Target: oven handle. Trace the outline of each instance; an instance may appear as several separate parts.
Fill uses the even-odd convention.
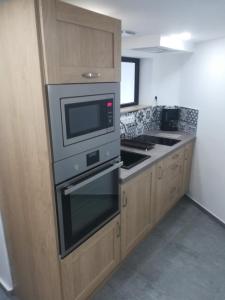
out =
[[[111,172],[116,169],[120,168],[123,164],[123,162],[118,162],[120,163],[117,163],[112,166],[101,172],[100,172],[92,177],[85,180],[77,184],[69,186],[69,187],[64,190],[64,195],[66,195],[66,196],[77,190],[90,183],[94,181]]]

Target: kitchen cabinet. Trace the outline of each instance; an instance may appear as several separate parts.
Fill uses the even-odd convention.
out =
[[[162,219],[162,218],[175,204],[181,196],[181,192],[183,167],[183,157],[184,149],[182,148],[157,163],[156,168],[155,186],[154,203],[154,207],[153,211],[155,224]]]
[[[183,168],[184,160],[184,147],[183,147],[171,155],[167,158],[166,159],[166,169],[167,167],[166,174],[166,185],[167,189],[166,194],[167,207],[166,211],[167,211],[176,204],[177,201],[183,196],[182,189]]]
[[[193,144],[192,142],[181,148],[172,154],[161,160],[156,164],[156,175],[154,179],[154,194],[152,207],[152,219],[156,225],[170,209],[176,204],[178,200],[182,198],[188,188],[190,175]]]
[[[61,261],[62,286],[63,290],[64,299],[69,300],[76,300],[87,299],[101,282],[109,275],[118,264],[120,260],[120,216],[119,215],[95,234],[77,249]]]
[[[162,217],[165,214],[167,205],[166,204],[166,194],[167,190],[165,172],[166,168],[165,164],[167,160],[163,159],[156,164],[156,172],[154,180],[154,194],[152,208],[152,217],[154,224],[158,223],[158,222]]]
[[[116,266],[120,258],[119,216],[103,228],[79,248],[62,260],[59,256],[58,241],[58,231],[56,219],[56,207],[54,183],[54,175],[52,171],[52,164],[53,160],[50,142],[49,125],[46,94],[46,84],[89,82],[115,82],[120,80],[120,67],[121,51],[120,42],[121,36],[120,21],[115,19],[78,8],[57,0],[22,0],[18,1],[0,1],[1,38],[3,47],[1,47],[1,67],[5,70],[0,82],[2,98],[0,125],[4,130],[1,135],[1,144],[0,205],[6,231],[6,239],[12,265],[12,274],[15,293],[18,299],[44,300],[80,299],[85,298]],[[93,78],[87,78],[92,71]]]
[[[182,194],[184,194],[188,191],[190,178],[191,168],[192,159],[193,149],[193,143],[190,143],[186,145],[184,151],[184,160],[183,169],[182,186]]]
[[[154,167],[143,172],[127,182],[121,185],[121,248],[122,258],[126,257],[127,254],[140,242],[151,227],[151,207],[152,185],[152,180],[154,172]]]
[[[45,70],[45,79],[47,84],[74,83],[99,82],[120,82],[121,42],[121,22],[119,20],[90,11],[66,3],[58,0],[54,1],[50,0],[40,0],[39,4],[41,31],[41,38],[43,50],[43,55]]]

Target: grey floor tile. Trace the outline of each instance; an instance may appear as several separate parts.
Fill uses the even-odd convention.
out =
[[[176,242],[194,251],[206,259],[212,259],[210,258],[225,260],[225,231],[224,227],[219,224],[208,216],[202,213],[197,220],[187,227],[176,236]]]
[[[145,276],[146,280],[148,279],[155,288],[155,289],[159,289],[168,294],[171,298],[180,299],[211,299],[223,281],[217,279],[219,275],[216,268],[210,270],[199,258],[197,254],[184,247],[172,243],[154,259],[151,259],[145,266],[140,268],[141,274]]]
[[[106,300],[104,299],[111,300],[119,300],[121,299],[121,295],[113,288],[108,284],[106,284],[103,288],[96,293],[92,298],[92,300]]]
[[[215,296],[215,299],[212,300],[224,300],[225,298],[225,285],[224,283],[222,287],[221,285],[221,287],[217,292]]]

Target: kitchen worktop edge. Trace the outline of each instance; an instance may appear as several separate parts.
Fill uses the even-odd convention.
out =
[[[130,169],[129,170],[121,168],[120,175],[120,183],[124,183],[129,180],[136,176],[140,173],[144,171],[155,164],[160,160],[176,151],[180,148],[192,141],[196,140],[196,135],[192,134],[185,134],[181,132],[170,132],[156,131],[152,131],[144,134],[152,135],[156,135],[162,134],[166,136],[167,133],[169,138],[171,138],[174,133],[174,138],[179,135],[179,140],[182,140],[181,141],[173,146],[171,146],[155,145],[155,148],[148,151],[126,147],[122,146],[121,149],[124,150],[137,153],[144,154],[152,156],[141,163]]]

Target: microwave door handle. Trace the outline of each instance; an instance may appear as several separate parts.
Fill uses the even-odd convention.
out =
[[[105,175],[106,175],[116,169],[120,168],[123,164],[123,162],[119,162],[108,168],[107,169],[100,172],[92,177],[89,178],[77,184],[72,185],[65,189],[64,191],[64,195],[66,195],[66,196],[77,190],[90,183],[100,178]]]

